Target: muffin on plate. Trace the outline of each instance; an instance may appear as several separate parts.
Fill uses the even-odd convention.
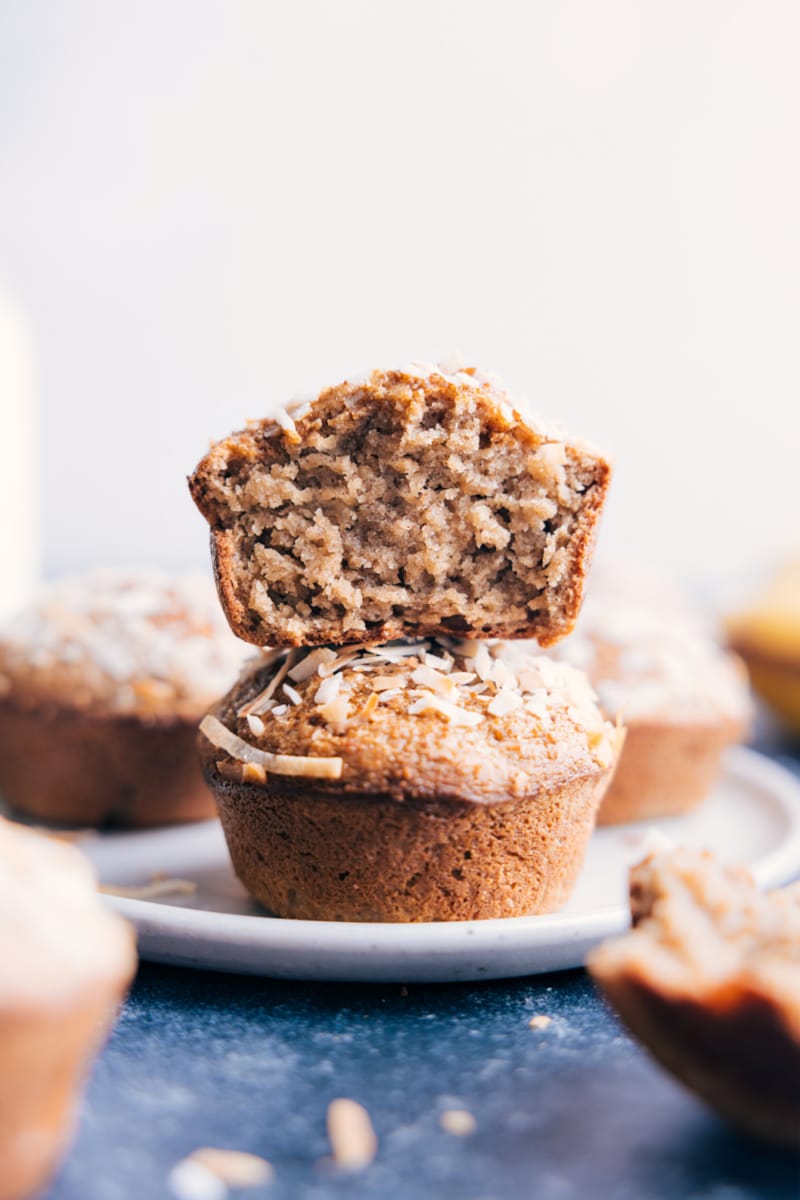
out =
[[[746,663],[754,690],[764,699],[795,733],[800,734],[800,559],[789,563],[777,574],[751,606],[731,617],[727,624],[730,644]]]
[[[44,820],[91,825],[110,823],[141,826],[212,817],[215,806],[198,769],[195,746],[197,722],[210,705],[230,687],[248,649],[234,639],[219,612],[212,584],[206,579],[153,572],[104,570],[59,582],[43,590],[37,601],[0,631],[0,794],[14,808]]]
[[[626,1025],[663,1066],[735,1124],[754,1135],[780,1145],[800,1148],[800,885],[765,895],[759,893],[746,870],[723,867],[708,853],[680,849],[651,856],[632,870],[630,885],[633,931],[598,947],[589,957],[588,968]]]
[[[477,919],[551,912],[567,900],[581,866],[603,790],[614,767],[622,734],[602,717],[585,677],[570,667],[505,644],[429,639],[379,645],[271,651],[200,724],[204,772],[215,794],[234,868],[247,890],[272,912],[285,917],[327,920],[395,922]]]
[[[557,656],[587,672],[606,717],[623,719],[627,732],[624,750],[598,815],[600,825],[670,816],[692,809],[709,793],[719,773],[723,750],[747,735],[751,713],[746,673],[737,658],[719,648],[684,600],[623,573],[613,582],[604,574],[588,593],[575,633],[556,649]]]
[[[346,381],[274,420],[256,421],[212,447],[189,480],[193,498],[209,524],[219,596],[235,634],[257,645],[337,645],[436,634],[476,637],[534,637],[545,646],[569,632],[579,609],[597,524],[610,480],[610,466],[600,452],[536,418],[521,416],[497,380],[474,369],[449,371],[429,364],[413,364],[401,370],[372,372],[366,379]]]
[[[53,1174],[73,1135],[79,1099],[91,1061],[104,1041],[135,970],[136,958],[133,930],[99,901],[90,864],[74,848],[35,834],[0,818],[0,1164],[0,1200],[21,1200],[42,1188]]]

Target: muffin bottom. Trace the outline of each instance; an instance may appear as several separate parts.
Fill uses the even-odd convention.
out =
[[[186,720],[150,722],[131,716],[100,717],[62,712],[37,713],[18,710],[7,702],[0,704],[0,793],[11,807],[42,820],[74,824],[143,827],[215,817],[214,801],[203,780],[196,756],[196,723]]]
[[[415,922],[487,919],[554,912],[568,899],[582,865],[608,772],[576,777],[543,793],[495,804],[477,804],[446,797],[397,799],[385,794],[334,793],[304,788],[275,790],[257,785],[226,780],[212,770],[208,776],[215,792],[233,866],[244,887],[271,912],[287,918],[366,922]]]
[[[680,724],[653,720],[628,723],[626,737],[615,773],[600,806],[597,824],[607,825],[665,817],[684,813],[698,805],[711,790],[719,773],[722,752],[741,737],[742,727],[732,720],[701,724]]]

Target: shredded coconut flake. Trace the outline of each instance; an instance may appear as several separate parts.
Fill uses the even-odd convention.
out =
[[[525,703],[521,694],[509,688],[502,688],[491,701],[487,711],[492,715],[498,717],[503,717],[513,712]]]
[[[457,685],[447,676],[427,665],[419,666],[412,674],[411,678],[413,682],[420,684],[448,698],[452,698],[457,692]]]
[[[327,1128],[333,1159],[337,1166],[349,1170],[359,1170],[368,1166],[375,1156],[378,1146],[377,1139],[367,1110],[361,1105],[351,1099],[339,1098],[330,1103],[327,1114]]]
[[[291,650],[271,680],[264,689],[238,710],[238,716],[242,717],[263,712],[269,708],[272,697],[277,689],[282,683],[295,661],[297,651]]]
[[[217,1176],[223,1183],[232,1188],[247,1188],[270,1182],[275,1174],[271,1164],[261,1156],[236,1150],[200,1147],[191,1154],[189,1161],[197,1162]]]
[[[455,725],[474,726],[482,722],[483,717],[481,713],[465,709],[440,698],[432,692],[423,692],[420,698],[410,705],[408,711],[412,716],[432,710],[443,716],[451,723]]]
[[[446,1132],[454,1136],[464,1137],[469,1136],[475,1132],[477,1125],[475,1118],[469,1111],[462,1109],[444,1110],[440,1115],[439,1120],[440,1127]]]
[[[536,1014],[528,1022],[529,1028],[536,1030],[542,1030],[548,1028],[552,1022],[552,1018],[545,1014]]]
[[[337,657],[336,652],[327,647],[320,647],[312,651],[287,673],[289,677],[294,683],[301,683],[317,672],[319,667],[334,662]]]
[[[215,717],[210,714],[204,717],[199,729],[212,744],[224,750],[239,761],[259,764],[268,772],[285,775],[337,779],[341,777],[343,764],[340,757],[328,758],[275,754],[260,750],[237,736]]]
[[[217,1175],[201,1163],[187,1158],[174,1165],[168,1176],[168,1186],[176,1200],[224,1200],[228,1195],[227,1186]]]
[[[104,894],[125,898],[145,900],[150,900],[172,895],[186,895],[193,894],[197,888],[197,884],[186,879],[154,877],[149,883],[139,886],[128,886],[104,884],[98,887],[98,891]]]
[[[349,706],[347,697],[341,692],[330,701],[320,708],[320,714],[326,722],[341,729],[346,725],[349,718]]]
[[[337,674],[323,679],[314,697],[315,703],[319,705],[326,705],[333,701],[339,693],[341,684],[341,676]]]
[[[279,407],[275,414],[275,419],[281,429],[290,434],[298,435],[295,422],[285,408]]]
[[[398,690],[404,688],[406,684],[405,677],[397,675],[376,675],[370,680],[372,688],[376,692],[383,692],[389,690]]]

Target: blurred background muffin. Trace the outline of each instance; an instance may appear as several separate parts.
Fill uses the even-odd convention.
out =
[[[214,816],[214,804],[197,767],[194,744],[199,717],[234,681],[247,648],[233,637],[222,618],[211,581],[199,576],[172,576],[156,571],[101,570],[53,584],[0,632],[0,794],[13,807],[41,819],[86,824],[152,825]]]
[[[794,733],[800,735],[800,557],[786,564],[767,584],[751,604],[734,615],[727,622],[729,642],[746,663],[754,689]]]
[[[726,747],[741,740],[748,732],[751,710],[745,669],[735,656],[721,649],[687,600],[673,584],[630,567],[605,565],[593,579],[575,633],[555,648],[558,655],[588,673],[606,717],[622,719],[628,732],[617,770],[601,805],[598,822],[606,824],[668,816],[690,810],[708,794],[719,772],[721,756]]]

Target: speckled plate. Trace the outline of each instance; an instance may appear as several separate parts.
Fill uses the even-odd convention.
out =
[[[577,887],[567,907],[556,915],[468,922],[387,925],[289,920],[271,917],[250,900],[231,871],[221,829],[215,821],[151,832],[93,835],[80,843],[93,860],[103,883],[120,886],[145,885],[158,873],[193,881],[197,889],[190,894],[165,896],[157,901],[112,896],[108,901],[136,925],[142,958],[166,963],[283,978],[315,980],[421,982],[472,980],[518,976],[580,966],[592,945],[628,924],[625,898],[627,866],[641,856],[652,825],[629,825],[596,831]],[[692,814],[659,822],[658,830],[681,844],[714,849],[725,861],[747,863],[761,886],[777,886],[800,874],[800,785],[787,771],[752,751],[737,748],[728,753],[722,778],[712,795]]]

